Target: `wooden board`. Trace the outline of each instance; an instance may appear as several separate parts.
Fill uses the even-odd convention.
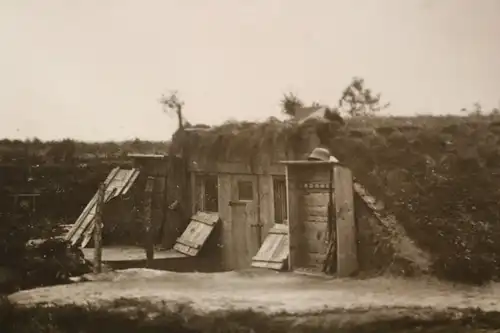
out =
[[[299,251],[300,247],[300,226],[298,222],[300,212],[298,202],[298,197],[297,193],[298,189],[296,185],[296,176],[288,165],[285,170],[286,192],[287,208],[287,212],[289,232],[289,252],[288,265],[291,270],[300,260],[300,255]]]
[[[90,212],[92,208],[94,208],[97,197],[97,191],[82,212],[81,214],[72,226],[71,228],[65,236],[66,241],[67,240],[71,240],[74,235],[81,226],[82,221]],[[105,181],[105,185],[108,185],[113,178],[119,170],[119,167],[116,167],[110,172]]]
[[[258,219],[258,180],[256,175],[232,175],[230,182],[231,184],[229,196],[229,201],[230,211],[231,233],[232,242],[231,251],[233,252],[232,261],[230,269],[243,269],[251,267],[253,257],[258,251],[261,246],[261,241],[260,232],[261,226]],[[245,186],[241,187],[242,184],[246,184]],[[243,189],[242,193],[239,192]]]
[[[232,208],[227,202],[231,200],[231,175],[219,175],[219,205],[218,210],[220,215],[222,226],[222,235],[221,239],[222,253],[222,265],[225,270],[232,270],[234,266],[235,258],[234,259],[235,254],[233,250],[235,240],[232,236],[232,221],[231,217],[232,213]]]
[[[323,271],[328,247],[327,237],[328,233],[328,206],[330,199],[329,193],[331,177],[330,172],[336,164],[330,163],[315,163],[307,161],[298,161],[301,163],[287,163],[287,192],[289,207],[289,223],[290,253],[289,266],[290,270],[305,269],[319,273]],[[335,187],[335,183],[330,186]]]
[[[288,258],[289,252],[288,226],[278,224],[271,228],[267,237],[256,255],[252,259],[252,267],[265,268],[279,270],[283,269],[284,265]]]
[[[301,196],[299,202],[301,202],[301,211],[300,220],[303,226],[301,235],[302,239],[301,245],[301,249],[303,261],[301,265],[303,267],[310,268],[316,271],[321,271],[323,267],[328,245],[326,241],[328,226],[328,209],[329,197],[328,193],[329,189],[329,170],[321,166],[321,170],[311,171],[307,172],[302,171],[302,176],[314,177],[314,182],[308,179],[302,184],[320,184],[323,186],[302,186],[301,191],[297,193]]]
[[[97,192],[86,206],[82,213],[64,238],[72,243],[71,244],[75,245],[82,239],[81,247],[85,247],[91,239],[94,225],[93,223],[95,219],[94,217],[97,197]],[[139,174],[139,169],[121,169],[117,167],[110,172],[104,183],[105,187],[105,203],[110,201],[113,198],[126,193],[136,180]]]
[[[357,245],[357,239],[354,212],[353,189],[353,184],[352,173],[348,168],[337,166],[334,173],[335,183],[336,214],[337,244],[337,277],[349,277],[358,270]]]
[[[131,246],[107,246],[103,248],[102,257],[102,261],[105,263],[119,262],[132,261],[146,261],[146,254],[145,249],[141,247]],[[156,250],[154,258],[155,260],[168,259],[188,258],[189,257],[172,249],[168,250]],[[86,259],[92,260],[94,248],[83,248],[82,251]]]
[[[203,246],[217,223],[220,219],[218,213],[197,212],[191,219],[190,223],[181,236],[177,240],[176,244],[174,246],[174,250],[189,256],[196,256]]]
[[[327,240],[327,236],[328,226],[326,222],[322,223],[310,222],[305,222],[304,225],[303,236],[304,234],[304,243],[303,241],[304,250],[308,253],[326,253],[328,243]]]
[[[81,244],[82,249],[83,248],[89,243],[92,238],[95,224],[95,219],[96,205],[94,205],[92,212],[92,213],[87,216],[86,220],[84,220],[85,225],[81,228],[82,232],[79,237],[74,240],[75,244],[77,243],[79,239],[83,237]],[[116,192],[116,188],[111,191],[106,191],[105,194],[104,203],[108,202],[113,196],[114,198],[114,193]]]

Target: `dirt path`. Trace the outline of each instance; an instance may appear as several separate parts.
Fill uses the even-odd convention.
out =
[[[478,308],[484,311],[500,311],[500,285],[491,285],[483,288],[465,287],[456,287],[431,280],[409,280],[389,278],[377,278],[365,280],[337,280],[283,273],[264,271],[253,271],[203,274],[205,273],[178,273],[138,269],[133,269],[105,274],[98,277],[96,281],[22,291],[11,295],[9,300],[18,304],[31,305],[44,303],[65,304],[103,304],[121,299],[134,299],[147,301],[156,304],[183,303],[204,312],[215,310],[246,309],[258,310],[269,314],[281,312],[303,314],[328,310],[339,310],[403,308],[431,308],[437,311],[453,308],[463,309]]]

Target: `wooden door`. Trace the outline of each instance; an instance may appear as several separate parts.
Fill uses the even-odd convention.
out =
[[[250,175],[233,175],[231,182],[231,200],[229,204],[231,208],[231,222],[232,256],[233,260],[232,269],[238,269],[247,268],[251,266],[253,256],[258,252],[260,245],[260,226],[258,222],[258,210],[257,201],[258,196],[257,187],[257,177]]]

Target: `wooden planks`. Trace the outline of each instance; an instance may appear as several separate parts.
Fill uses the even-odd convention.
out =
[[[334,172],[335,194],[336,218],[337,246],[337,277],[349,277],[358,270],[357,245],[357,239],[354,212],[353,189],[353,181],[351,171],[347,168],[340,166],[336,166]]]
[[[258,180],[256,175],[232,175],[230,182],[231,184],[229,196],[230,213],[232,246],[233,258],[231,269],[242,269],[251,267],[253,257],[258,251],[261,245],[260,232],[261,227],[258,216],[258,193],[257,188]],[[252,194],[252,198],[247,197],[247,200],[240,200],[241,196],[239,191],[241,183],[246,183],[248,194]],[[250,193],[250,186],[253,188]]]
[[[289,252],[288,225],[277,224],[272,228],[271,228],[267,237],[256,255],[252,259],[252,267],[273,269],[276,270],[282,270],[288,258]]]
[[[302,240],[301,244],[302,260],[301,267],[310,268],[318,272],[322,270],[326,256],[328,244],[327,239],[328,223],[329,183],[330,179],[328,166],[316,166],[317,170],[310,168],[302,168],[298,176],[301,178],[300,189],[295,195],[299,195],[300,209],[300,214],[299,218],[302,225],[302,230],[301,234]]]
[[[219,205],[218,209],[222,223],[222,235],[221,239],[223,268],[227,270],[233,269],[236,261],[233,249],[235,240],[232,236],[232,207],[228,203],[231,199],[231,175],[226,174],[224,175],[219,175]]]
[[[71,228],[65,236],[66,240],[70,241],[72,245],[76,245],[81,240],[80,247],[85,247],[91,240],[93,233],[96,209],[97,193],[96,193],[87,205]],[[140,174],[138,169],[121,169],[116,166],[109,174],[104,183],[105,190],[104,199],[104,203],[108,202],[113,198],[127,193]]]
[[[68,232],[65,237],[66,240],[71,240],[81,227],[82,220],[85,219],[86,216],[90,214],[92,209],[96,207],[95,206],[97,198],[97,191],[82,212],[82,213],[78,218],[74,224],[72,226]],[[104,182],[105,186],[107,186],[114,177],[119,170],[118,166],[117,168],[116,166],[110,173]]]
[[[287,213],[289,232],[289,255],[288,266],[291,268],[299,265],[301,258],[300,248],[301,242],[301,224],[299,223],[300,219],[300,211],[298,201],[298,197],[297,176],[293,167],[288,165],[285,170],[286,188]]]
[[[259,175],[258,178],[258,211],[259,216],[258,219],[260,222],[261,228],[259,234],[260,238],[259,241],[261,245],[264,243],[265,237],[273,226],[276,221],[274,219],[274,211],[273,188],[273,178],[269,175]]]
[[[335,270],[338,276],[349,276],[358,269],[357,250],[357,239],[354,215],[353,192],[353,184],[351,171],[342,165],[331,163],[312,163],[302,161],[298,163],[287,163],[287,192],[289,205],[290,269],[294,271],[298,269],[304,269],[321,273],[326,260],[336,262]],[[335,251],[333,258],[328,258],[327,253],[329,249],[328,234],[329,229],[328,213],[330,181],[330,173],[333,167],[334,178],[332,186],[334,190],[333,199],[335,208],[332,232],[336,241],[333,244]]]
[[[190,223],[181,236],[177,240],[176,244],[174,246],[174,250],[189,256],[196,256],[203,246],[220,218],[218,213],[201,212],[197,212],[191,219]]]
[[[73,245],[77,243],[81,239],[82,239],[81,243],[81,247],[85,247],[90,241],[93,235],[94,224],[96,215],[97,201],[93,205],[91,212],[86,216],[82,222],[82,226],[79,231],[77,232],[75,237],[73,237],[72,242]],[[116,191],[115,189],[111,190],[112,191],[105,190],[104,203],[108,202],[112,197]]]

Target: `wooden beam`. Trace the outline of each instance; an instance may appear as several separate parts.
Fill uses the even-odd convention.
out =
[[[246,163],[234,162],[227,162],[205,163],[201,161],[193,161],[189,165],[189,172],[204,174],[224,174],[245,175],[252,174],[281,175],[285,175],[285,165],[278,163],[273,163],[273,164],[264,166],[258,165],[253,169]]]
[[[96,208],[96,213],[94,221],[95,225],[94,230],[94,273],[101,273],[102,269],[102,229],[103,217],[102,219],[104,202],[105,191],[105,187],[104,183],[100,183],[97,195]]]
[[[144,217],[145,227],[144,225],[145,233],[145,247],[147,262],[147,267],[151,269],[154,259],[154,246],[152,222],[152,195],[154,184],[154,177],[149,176],[147,180],[146,185],[145,192],[144,213]]]

